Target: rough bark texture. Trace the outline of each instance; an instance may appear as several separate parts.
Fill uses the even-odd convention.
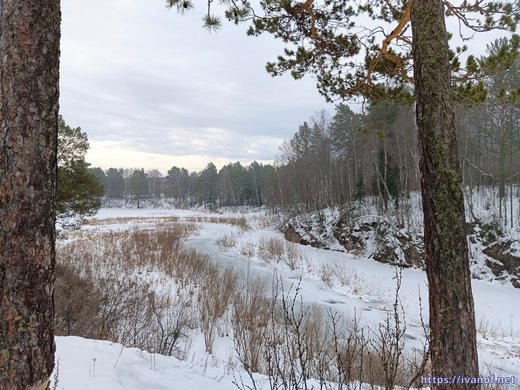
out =
[[[478,376],[475,320],[465,227],[465,219],[460,167],[458,159],[453,105],[450,90],[450,65],[448,57],[448,38],[445,25],[442,0],[413,0],[412,15],[414,70],[416,94],[416,113],[419,135],[421,181],[425,234],[425,259],[429,288],[430,326],[432,371],[433,376],[452,377],[457,375]],[[471,389],[477,386],[456,383],[441,387],[445,389]]]
[[[59,64],[60,10],[59,0],[4,0],[0,23],[0,301],[0,390],[45,389],[54,366],[53,311],[54,245],[54,204],[56,177],[56,161]]]

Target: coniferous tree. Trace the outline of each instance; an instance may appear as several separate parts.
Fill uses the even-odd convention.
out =
[[[85,160],[85,154],[87,153],[89,146],[87,134],[81,131],[81,127],[73,128],[67,125],[61,116],[58,118],[58,170],[56,204],[56,214],[69,217],[74,216],[81,217],[95,213],[101,206],[101,198],[103,195],[103,186],[99,179],[88,169],[89,165]]]
[[[318,4],[315,0],[288,2],[259,1],[263,15],[254,12],[248,0],[223,2],[227,6],[226,17],[235,22],[252,21],[249,35],[258,35],[266,32],[274,35],[290,46],[272,63],[268,63],[267,70],[274,76],[287,72],[297,79],[308,73],[316,74],[319,90],[326,98],[363,96],[373,101],[388,99],[410,102],[415,99],[419,139],[421,184],[425,231],[425,253],[429,286],[432,374],[436,376],[478,375],[478,368],[474,309],[469,270],[469,262],[465,231],[465,217],[456,139],[453,104],[455,100],[481,101],[486,95],[483,82],[472,83],[473,78],[485,71],[485,63],[469,56],[465,67],[461,66],[458,54],[465,51],[465,46],[451,52],[448,44],[449,38],[445,22],[446,15],[458,17],[460,23],[474,31],[488,31],[495,28],[514,30],[520,18],[518,3],[513,1],[452,4],[441,0],[387,1],[362,3],[357,6],[347,2],[333,0]],[[356,17],[362,14],[370,16],[379,26],[394,22],[396,27],[387,34],[383,28],[375,28],[360,36],[356,28]],[[208,1],[208,12],[204,20],[204,26],[209,29],[219,29],[220,19],[212,13],[211,1]],[[191,0],[167,0],[168,5],[182,11],[192,6]],[[448,385],[447,388],[476,388],[476,385]],[[352,57],[358,56],[364,48],[364,61],[353,61]],[[463,82],[452,84],[452,74]]]
[[[0,385],[1,389],[34,390],[46,390],[54,365],[53,302],[52,298],[54,275],[55,253],[55,227],[56,154],[58,123],[60,12],[59,0],[14,0],[0,3],[0,109],[0,356]]]
[[[106,173],[107,178],[106,181],[107,185],[106,190],[106,197],[114,199],[123,199],[125,196],[125,181],[123,175],[122,169],[109,168]]]
[[[98,167],[92,167],[94,168],[89,168],[89,172],[95,176],[96,177],[97,177],[103,188],[103,194],[107,193],[106,192],[107,184],[107,176],[104,170]]]
[[[128,180],[129,192],[137,202],[137,207],[140,208],[140,201],[148,195],[149,195],[149,189],[147,176],[144,171],[144,169],[139,170],[134,170]]]
[[[218,172],[216,166],[211,162],[199,173],[197,181],[197,192],[201,203],[207,204],[211,207],[214,206],[217,199],[217,186]]]

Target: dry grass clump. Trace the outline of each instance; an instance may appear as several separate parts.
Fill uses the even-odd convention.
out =
[[[225,234],[225,235],[221,237],[216,240],[217,245],[222,249],[227,250],[234,248],[237,245],[238,241],[236,235],[230,234]]]
[[[235,294],[232,301],[232,311],[231,322],[233,330],[235,347],[239,359],[244,367],[252,372],[266,372],[264,354],[266,346],[264,334],[266,331],[271,314],[272,300],[265,297],[265,281],[259,278],[248,281],[243,281],[239,283],[238,293]]]
[[[85,219],[84,224],[91,226],[120,225],[126,225],[133,224],[131,225],[147,224],[168,223],[179,223],[181,217],[173,216],[158,216],[156,217],[121,217],[98,219]]]
[[[109,232],[96,232],[86,233],[72,242],[57,248],[57,260],[59,264],[71,267],[82,275],[95,274],[113,274],[122,273],[127,274],[160,271],[171,277],[184,278],[183,270],[190,266],[200,267],[201,265],[185,264],[186,261],[202,261],[182,247],[183,240],[196,231],[194,224],[158,224],[155,229],[137,229]]]
[[[267,261],[283,262],[292,270],[299,268],[303,260],[303,256],[298,248],[298,246],[283,239],[275,237],[265,238],[267,237],[262,237],[259,242],[258,247],[258,256]]]
[[[247,231],[251,229],[247,219],[243,216],[235,217],[214,215],[210,216],[204,215],[188,217],[184,219],[189,222],[206,223],[222,224],[226,224],[234,226],[239,227],[241,231]]]
[[[355,270],[347,269],[342,265],[337,264],[323,264],[319,269],[318,274],[323,283],[329,288],[333,288],[337,286],[344,287],[349,287],[353,293],[357,294],[361,292],[363,284],[363,279],[357,274]]]
[[[256,254],[256,245],[252,243],[248,242],[249,243],[241,243],[239,246],[239,251],[240,255],[247,258],[251,258],[255,256]]]
[[[203,332],[206,350],[209,354],[213,352],[213,345],[217,332],[220,320],[224,317],[230,303],[231,298],[236,289],[237,281],[238,276],[235,271],[228,268],[219,271],[216,267],[205,275],[199,297],[199,311],[201,328]]]

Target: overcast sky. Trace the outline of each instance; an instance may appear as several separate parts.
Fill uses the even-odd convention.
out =
[[[289,139],[302,123],[321,108],[332,113],[334,108],[319,95],[312,78],[296,81],[288,76],[273,78],[265,72],[265,63],[281,53],[282,45],[269,36],[257,38],[245,36],[246,26],[239,27],[226,22],[219,33],[208,34],[202,27],[203,2],[198,3],[199,8],[183,16],[165,8],[165,0],[62,0],[61,92],[60,111],[67,123],[75,127],[80,126],[88,135],[91,147],[87,159],[93,166],[158,168],[163,174],[173,165],[199,171],[211,160],[219,167],[228,162],[272,161],[283,139]]]
[[[87,159],[93,166],[159,169],[164,175],[172,165],[199,171],[211,160],[219,168],[229,162],[272,162],[283,140],[291,138],[301,124],[322,108],[333,114],[335,105],[326,103],[316,90],[315,81],[310,77],[297,81],[288,76],[273,78],[266,73],[264,64],[282,52],[283,45],[270,36],[248,37],[245,33],[247,27],[225,22],[220,32],[211,34],[202,28],[201,18],[205,11],[205,1],[195,1],[197,7],[183,16],[165,7],[165,0],[62,0],[61,93],[61,113],[69,125],[82,128],[88,135],[91,147]],[[485,51],[485,43],[497,37],[497,33],[488,33],[468,42],[471,53],[481,56]],[[458,22],[449,19],[448,28],[453,31],[457,40]]]

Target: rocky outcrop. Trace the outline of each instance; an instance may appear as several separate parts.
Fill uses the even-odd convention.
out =
[[[405,267],[411,267],[424,268],[424,251],[423,240],[421,236],[411,234],[382,217],[374,216],[369,216],[351,220],[345,218],[331,219],[325,224],[318,224],[307,215],[305,220],[299,219],[292,219],[284,226],[284,233],[287,240],[298,243],[324,249],[339,249],[362,257],[371,258],[380,262]],[[515,287],[520,288],[520,243],[516,240],[508,239],[504,233],[497,224],[488,224],[478,221],[466,224],[470,248],[473,278],[492,280],[497,280],[511,283]]]
[[[422,268],[424,265],[422,240],[413,237],[395,226],[385,219],[376,217],[370,217],[365,220],[361,219],[354,222],[348,222],[341,219],[335,224],[335,236],[340,244],[349,252],[362,256],[368,257],[380,262],[405,267],[417,267]]]

